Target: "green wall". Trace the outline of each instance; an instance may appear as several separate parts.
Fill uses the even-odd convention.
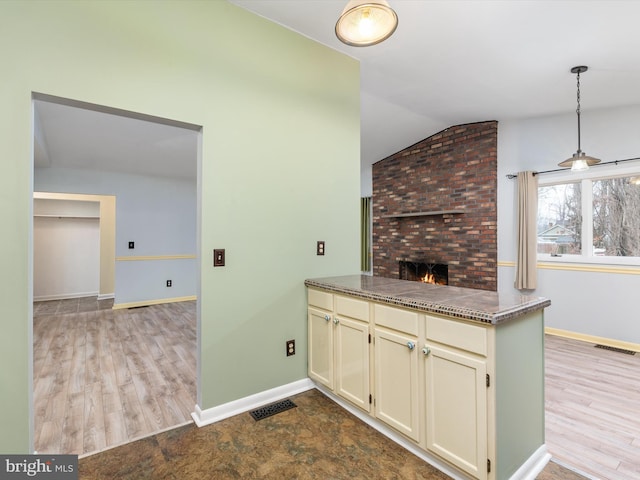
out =
[[[0,258],[0,297],[3,307],[0,347],[0,453],[28,452],[30,448],[31,274],[30,212],[32,184],[32,137],[31,94],[37,92],[167,118],[202,126],[201,214],[201,317],[200,408],[205,409],[306,377],[306,347],[305,278],[359,272],[359,65],[352,59],[222,1],[100,1],[0,1],[0,57],[4,61],[0,94],[0,209],[4,233]],[[212,268],[212,249],[226,248],[226,268]],[[285,339],[297,339],[297,354],[285,357]],[[326,240],[326,256],[315,256],[316,240]]]
[[[545,380],[544,361],[544,312],[540,310],[501,324],[496,329],[496,377],[495,381],[496,395],[496,410],[499,414],[496,419],[497,449],[498,455],[495,466],[496,479],[510,479],[520,466],[532,456],[545,443],[545,409],[544,384]]]

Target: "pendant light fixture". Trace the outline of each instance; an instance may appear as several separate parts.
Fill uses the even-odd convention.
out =
[[[335,33],[339,40],[348,45],[355,46],[369,46],[382,42],[391,36],[397,28],[398,20],[397,16],[386,0],[350,0],[344,9],[335,26]]]
[[[578,124],[578,149],[572,156],[572,157],[559,163],[558,166],[563,167],[571,167],[571,171],[579,171],[586,170],[591,166],[600,163],[600,159],[588,156],[581,150],[581,140],[580,117],[581,112],[580,107],[580,74],[586,72],[589,68],[586,66],[577,66],[570,69],[571,73],[577,74],[577,109],[576,109]]]

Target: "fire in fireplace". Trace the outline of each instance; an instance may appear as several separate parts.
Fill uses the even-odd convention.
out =
[[[448,264],[430,263],[418,261],[411,261],[401,260],[399,263],[399,278],[404,280],[417,281],[438,285],[448,285]]]

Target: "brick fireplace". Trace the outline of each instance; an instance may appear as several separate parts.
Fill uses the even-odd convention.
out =
[[[489,121],[450,127],[374,164],[373,170],[372,221],[373,275],[394,278],[400,278],[400,261],[419,263],[447,265],[448,285],[496,291],[497,287],[497,224],[496,201],[497,179],[497,121]]]

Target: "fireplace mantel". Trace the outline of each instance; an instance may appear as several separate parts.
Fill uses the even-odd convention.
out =
[[[393,214],[381,215],[381,218],[397,218],[412,217],[429,216],[433,216],[451,214],[463,214],[466,212],[463,210],[440,210],[438,211],[429,211],[419,212],[403,213]]]

